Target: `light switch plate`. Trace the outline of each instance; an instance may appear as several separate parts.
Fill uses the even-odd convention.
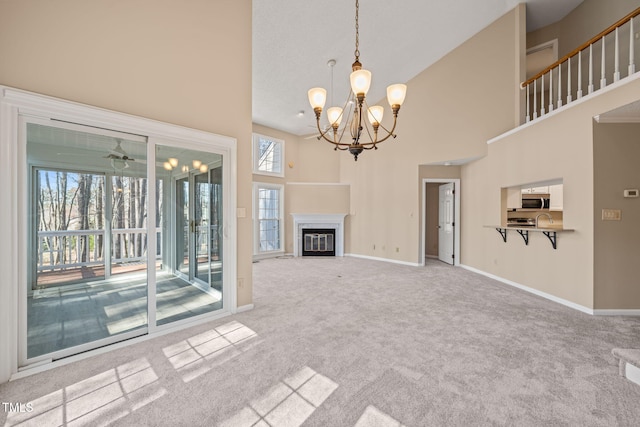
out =
[[[602,220],[605,221],[620,221],[621,219],[621,210],[613,209],[602,209]]]

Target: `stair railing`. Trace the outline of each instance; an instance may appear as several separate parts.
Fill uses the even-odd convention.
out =
[[[526,112],[525,123],[545,115],[584,96],[583,89],[586,85],[586,95],[590,94],[607,86],[607,69],[612,72],[611,81],[615,82],[632,75],[636,72],[635,61],[635,45],[640,42],[635,42],[634,18],[640,14],[640,7],[633,11],[577,48],[525,81],[521,83],[521,89],[526,90]],[[628,31],[628,66],[625,74],[620,71],[620,33]],[[600,57],[599,88],[594,83],[594,63],[598,62],[598,49]],[[606,37],[613,33],[613,59],[607,57],[607,43],[611,43],[611,37]],[[583,54],[586,50],[587,57],[583,66]],[[572,78],[576,78],[576,87],[573,86]],[[545,90],[545,80],[548,84]],[[537,103],[540,96],[540,104]]]

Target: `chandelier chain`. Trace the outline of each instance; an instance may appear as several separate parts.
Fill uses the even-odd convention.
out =
[[[356,61],[359,61],[359,54],[360,56],[359,46],[359,0],[356,0],[356,4],[355,25],[356,32],[355,45],[355,49],[354,53]]]

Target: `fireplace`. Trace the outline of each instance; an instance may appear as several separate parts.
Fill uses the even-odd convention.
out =
[[[294,221],[293,228],[293,255],[297,257],[303,255],[304,242],[303,237],[303,230],[309,230],[318,231],[310,234],[318,234],[316,244],[324,249],[329,241],[329,239],[332,239],[334,253],[332,255],[338,257],[344,256],[344,220],[347,214],[313,214],[291,213]],[[332,232],[332,237],[325,236]],[[313,237],[310,243],[314,244]],[[318,253],[313,254],[318,256]]]
[[[302,256],[335,256],[335,229],[311,228],[302,228]]]

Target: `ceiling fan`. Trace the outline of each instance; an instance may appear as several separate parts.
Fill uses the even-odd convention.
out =
[[[112,151],[112,152],[103,158],[114,160],[132,161],[136,160],[132,158],[127,155],[127,154],[121,146],[122,139],[116,139],[116,147],[110,151]]]
[[[122,170],[129,167],[129,162],[134,162],[136,159],[129,157],[121,146],[122,139],[116,139],[116,147],[110,151],[113,151],[103,158],[111,160],[112,167],[116,170]]]

